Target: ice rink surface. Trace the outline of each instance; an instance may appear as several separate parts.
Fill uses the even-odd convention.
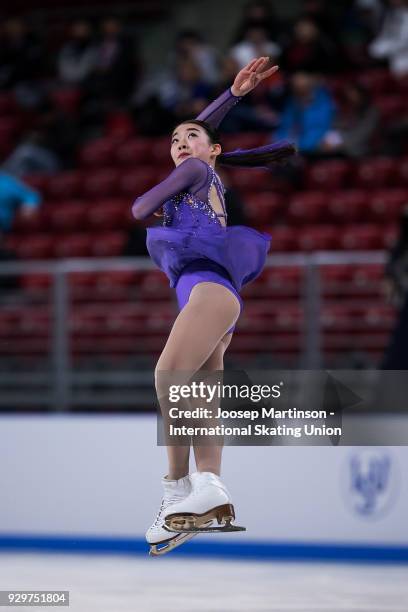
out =
[[[322,563],[216,561],[200,559],[178,559],[170,554],[166,557],[156,558],[137,556],[4,553],[0,554],[0,590],[70,590],[70,606],[59,608],[77,612],[256,612],[408,612],[408,565],[373,565]],[[17,606],[19,610],[43,610],[56,608]]]

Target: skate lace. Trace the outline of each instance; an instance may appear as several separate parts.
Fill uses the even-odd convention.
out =
[[[163,499],[155,520],[153,524],[153,526],[157,526],[162,522],[162,518],[161,517],[164,510],[169,506],[174,503],[181,501],[181,499],[177,497],[172,497],[174,498]]]

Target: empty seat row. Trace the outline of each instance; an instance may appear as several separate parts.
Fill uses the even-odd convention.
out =
[[[62,258],[69,257],[106,257],[121,256],[127,240],[127,236],[126,232],[104,232],[99,234],[95,233],[90,234],[84,233],[73,234],[65,236],[59,237],[48,234],[41,234],[30,236],[22,236],[14,235],[7,238],[6,243],[7,248],[14,252],[21,259],[46,259],[56,257]]]
[[[262,229],[272,235],[271,252],[301,251],[332,250],[379,250],[392,247],[397,235],[397,229],[395,225],[386,226],[382,228],[374,224],[362,224],[360,225],[349,225],[342,227],[337,227],[333,225],[307,226],[300,228],[286,226],[266,227]]]
[[[390,224],[398,222],[404,208],[408,203],[408,189],[395,188],[370,192],[363,190],[347,190],[330,193],[319,191],[300,192],[290,197],[268,192],[249,195],[245,200],[245,211],[250,225],[259,226],[284,221],[290,225],[377,223]],[[128,230],[135,222],[131,212],[131,200],[126,198],[105,198],[91,201],[81,199],[47,201],[29,217],[17,212],[13,225],[13,232],[20,233],[70,232],[112,230]],[[141,223],[150,226],[153,221],[158,222],[153,216]]]

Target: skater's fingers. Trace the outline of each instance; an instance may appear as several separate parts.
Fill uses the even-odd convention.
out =
[[[252,71],[254,71],[257,73],[258,73],[266,66],[269,61],[269,58],[267,57],[262,57],[258,59],[252,68]]]
[[[259,60],[256,58],[255,58],[249,62],[246,66],[244,66],[242,70],[245,71],[249,71],[253,68],[254,64]]]
[[[259,75],[262,80],[269,77],[279,70],[279,66],[276,65],[263,72]]]

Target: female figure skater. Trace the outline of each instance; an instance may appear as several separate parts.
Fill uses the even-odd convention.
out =
[[[238,73],[232,86],[207,107],[196,119],[182,122],[172,131],[171,156],[176,167],[164,181],[135,200],[131,211],[136,219],[143,219],[163,208],[163,227],[147,228],[147,248],[156,265],[165,272],[176,291],[180,311],[155,369],[155,384],[163,416],[167,416],[168,406],[164,399],[169,393],[161,373],[211,371],[223,370],[223,356],[229,344],[243,305],[239,292],[242,286],[256,278],[262,271],[270,244],[270,236],[245,226],[227,227],[223,186],[214,169],[216,160],[224,165],[244,167],[264,167],[287,158],[295,152],[293,145],[283,142],[248,150],[222,154],[216,129],[226,113],[261,81],[278,70],[277,65],[267,69],[269,58],[261,57],[250,62]],[[215,518],[228,530],[239,529],[229,524],[235,516],[231,498],[220,478],[221,446],[193,446],[197,471],[189,476],[189,446],[168,446],[169,472],[162,480],[164,494],[158,516],[145,535],[153,554],[163,554],[210,526]]]

